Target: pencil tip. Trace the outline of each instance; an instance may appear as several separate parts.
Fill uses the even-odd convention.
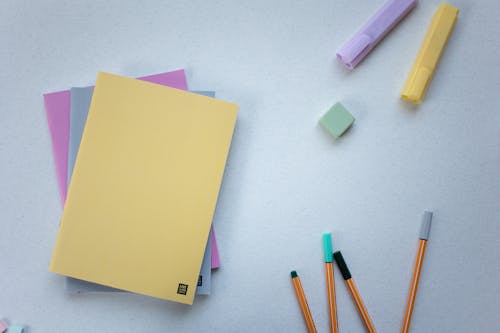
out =
[[[297,272],[295,271],[291,271],[291,277],[294,278],[298,277]]]

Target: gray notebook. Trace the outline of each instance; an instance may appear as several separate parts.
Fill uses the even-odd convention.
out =
[[[80,144],[91,103],[93,91],[93,87],[85,87],[83,88],[71,88],[70,130],[69,135],[68,168],[68,187],[69,187]],[[200,272],[196,294],[199,295],[210,295],[211,273],[211,235],[209,235]],[[69,277],[65,278],[65,290],[72,292],[121,292],[121,290]],[[210,97],[215,97],[215,92],[209,91],[192,91],[195,93]]]

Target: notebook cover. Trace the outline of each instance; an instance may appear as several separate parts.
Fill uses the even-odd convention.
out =
[[[92,98],[93,91],[93,87],[84,87],[82,88],[71,88],[71,102],[70,121],[69,144],[68,167],[68,177],[67,182],[69,187],[71,181],[71,177],[85,125]],[[71,292],[116,292],[121,290],[69,277],[65,278],[65,290]],[[201,286],[199,282],[196,294],[201,294],[206,295],[210,293],[211,267],[211,255],[212,237],[210,237],[206,248],[199,280],[202,281]],[[214,98],[216,93],[212,91],[192,91],[195,93]]]
[[[71,100],[70,89],[62,91],[44,94],[44,99],[47,117],[52,144],[60,196],[61,201],[63,205],[66,198],[68,166],[69,160],[68,156],[69,152],[70,114],[70,108]],[[178,70],[169,72],[151,75],[139,78],[141,80],[168,86],[179,89],[187,90],[187,85],[186,76],[184,70]],[[212,225],[212,252],[212,268],[220,268],[220,262],[214,227]]]
[[[236,119],[237,105],[207,97],[142,81],[105,73],[99,73],[84,133],[82,139],[50,267],[53,272],[128,291],[188,304],[192,304],[205,246],[207,241]]]
[[[47,119],[50,131],[58,183],[61,202],[63,205],[66,198],[67,184],[68,151],[70,119],[70,90],[57,91],[59,92],[48,93],[43,95]],[[187,83],[184,70],[177,70],[170,72],[157,74],[149,76],[143,77],[141,79],[183,90],[187,90]]]
[[[196,291],[196,295],[210,295],[211,289],[211,267],[210,262],[212,245],[211,247],[212,237],[209,237],[205,251],[197,285]],[[83,293],[90,292],[125,292],[122,290],[118,289],[74,278],[66,277],[65,282],[65,290],[69,292]]]

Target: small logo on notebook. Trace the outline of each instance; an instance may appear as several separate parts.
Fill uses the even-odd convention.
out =
[[[197,287],[202,286],[202,275],[200,275],[198,281],[197,286],[199,286]]]
[[[178,287],[177,294],[185,295],[187,294],[188,286],[188,285],[180,283],[179,283]]]

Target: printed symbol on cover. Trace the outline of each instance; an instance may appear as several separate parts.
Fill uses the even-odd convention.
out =
[[[178,287],[177,294],[185,295],[187,294],[188,286],[188,285],[180,283],[179,283]]]

